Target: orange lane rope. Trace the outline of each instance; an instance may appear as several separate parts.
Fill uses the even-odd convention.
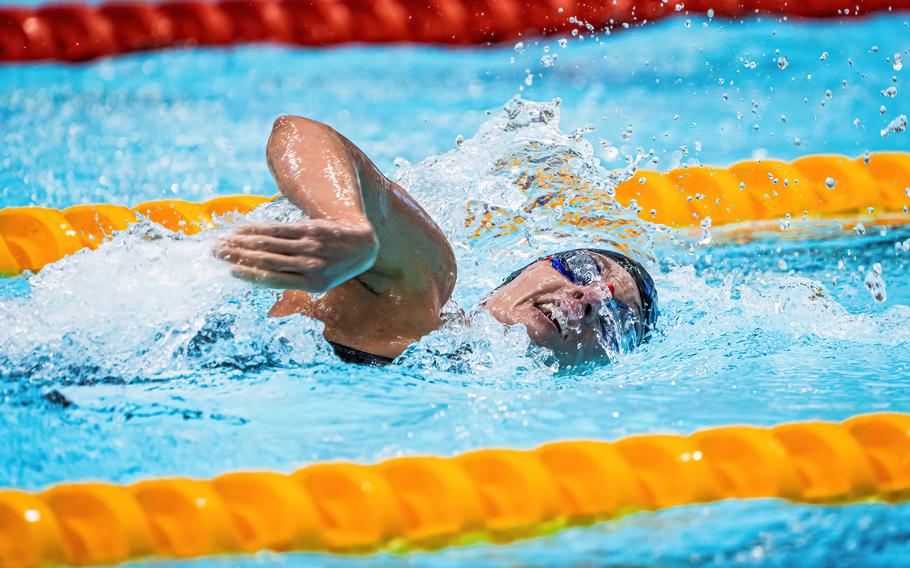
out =
[[[64,483],[35,494],[16,490],[0,491],[0,566],[21,568],[59,563],[78,565],[108,564],[149,556],[181,558],[262,550],[320,550],[332,552],[367,552],[385,548],[402,551],[483,540],[505,542],[640,511],[733,498],[779,498],[808,503],[837,503],[867,499],[904,500],[910,493],[910,414],[881,413],[856,416],[841,423],[799,422],[766,428],[735,426],[706,429],[687,436],[659,434],[633,436],[613,442],[573,441],[549,443],[532,450],[487,449],[449,457],[404,457],[369,465],[329,463],[311,465],[290,474],[263,472],[230,473],[207,481],[178,478],[149,480],[126,486],[103,483]]]
[[[640,215],[643,219],[679,228],[697,227],[709,217],[713,226],[753,221],[797,219],[806,216],[840,216],[846,219],[896,213],[896,222],[910,222],[910,153],[884,152],[857,158],[832,155],[809,155],[790,162],[774,160],[744,161],[725,168],[702,166],[679,168],[667,172],[639,171],[616,189],[616,197],[623,205],[634,201],[641,209]],[[271,198],[261,196],[241,195],[220,197],[200,204],[179,200],[151,201],[130,208],[114,205],[80,205],[61,210],[37,207],[13,207],[0,210],[0,275],[14,275],[26,270],[37,271],[47,264],[87,247],[96,248],[108,234],[124,229],[140,215],[175,231],[195,233],[211,225],[212,216],[233,212],[244,214]],[[489,219],[477,219],[480,229],[493,227],[492,213],[488,211]],[[495,228],[501,232],[508,232],[510,225]],[[591,192],[582,192],[590,200]]]

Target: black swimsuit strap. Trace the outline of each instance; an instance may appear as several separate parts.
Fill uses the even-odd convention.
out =
[[[348,363],[370,366],[375,367],[385,366],[393,362],[393,358],[383,356],[370,353],[353,348],[329,341],[336,355],[342,360]]]

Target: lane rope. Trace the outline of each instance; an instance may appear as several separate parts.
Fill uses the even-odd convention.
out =
[[[21,568],[51,564],[91,565],[110,564],[149,556],[186,558],[228,553],[303,550],[338,552],[405,551],[484,541],[498,543],[552,532],[567,526],[587,524],[635,512],[728,499],[775,498],[812,503],[839,503],[875,499],[894,503],[910,496],[910,414],[880,413],[854,416],[840,423],[809,421],[768,427],[732,426],[701,430],[690,435],[652,434],[627,437],[614,442],[572,441],[549,443],[532,450],[486,449],[448,457],[403,457],[368,465],[349,463],[319,463],[288,474],[269,472],[228,473],[207,481],[182,478],[153,479],[126,486],[103,483],[63,483],[37,493],[14,490],[0,490],[0,566]]]
[[[648,0],[291,0],[180,0],[157,3],[133,2],[109,2],[96,5],[54,4],[38,7],[0,7],[0,61],[13,62],[48,60],[75,62],[145,50],[182,46],[224,46],[255,42],[266,42],[304,46],[326,46],[353,43],[386,43],[393,42],[474,45],[513,40],[525,35],[544,35],[579,30],[614,28],[659,20],[678,13],[709,14],[719,17],[734,18],[762,13],[805,18],[855,17],[878,12],[910,9],[910,0],[874,0],[862,2],[861,8],[855,0]]]
[[[892,215],[892,223],[910,223],[910,153],[883,152],[857,158],[832,155],[809,155],[790,162],[773,160],[743,161],[726,168],[695,166],[660,172],[640,170],[616,189],[616,199],[623,204],[636,203],[641,218],[677,228],[699,227],[709,217],[712,227],[755,221],[783,221],[808,217],[840,216],[846,219]],[[139,217],[146,217],[172,230],[191,234],[212,226],[212,215],[222,216],[232,212],[244,214],[271,198],[262,196],[240,195],[220,197],[199,204],[175,199],[145,202],[132,208],[116,205],[78,205],[61,210],[39,207],[13,207],[0,210],[0,275],[15,275],[27,270],[34,272],[46,265],[85,248],[97,248],[108,234],[125,229]],[[476,220],[480,230],[487,228],[506,233],[517,221],[511,218],[494,227],[498,221],[488,212],[489,219]],[[598,195],[578,191],[586,199],[603,199]],[[578,184],[578,180],[552,179],[554,187],[564,181]],[[566,223],[583,224],[585,219],[566,219]]]

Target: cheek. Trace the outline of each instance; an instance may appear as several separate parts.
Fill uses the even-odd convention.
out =
[[[501,323],[507,325],[514,325],[516,322],[511,311],[505,307],[499,302],[491,301],[486,304],[485,309],[496,319]]]

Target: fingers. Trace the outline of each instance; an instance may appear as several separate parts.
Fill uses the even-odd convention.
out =
[[[295,223],[263,222],[243,224],[234,230],[234,235],[255,235],[289,239],[297,239],[310,236],[320,236],[336,232],[345,227],[345,225],[337,222],[323,219],[310,219]]]
[[[267,252],[285,255],[319,255],[323,250],[323,245],[318,240],[306,237],[297,239],[281,238],[272,236],[241,234],[235,234],[221,240],[217,248],[223,247]]]
[[[305,275],[309,272],[322,270],[326,264],[324,260],[308,256],[275,254],[270,252],[227,246],[216,247],[214,252],[215,256],[236,265],[271,271],[301,274]]]
[[[304,277],[299,275],[289,273],[273,271],[235,264],[231,266],[231,275],[258,285],[274,288],[293,289],[302,290],[310,292],[319,292],[320,290]]]

